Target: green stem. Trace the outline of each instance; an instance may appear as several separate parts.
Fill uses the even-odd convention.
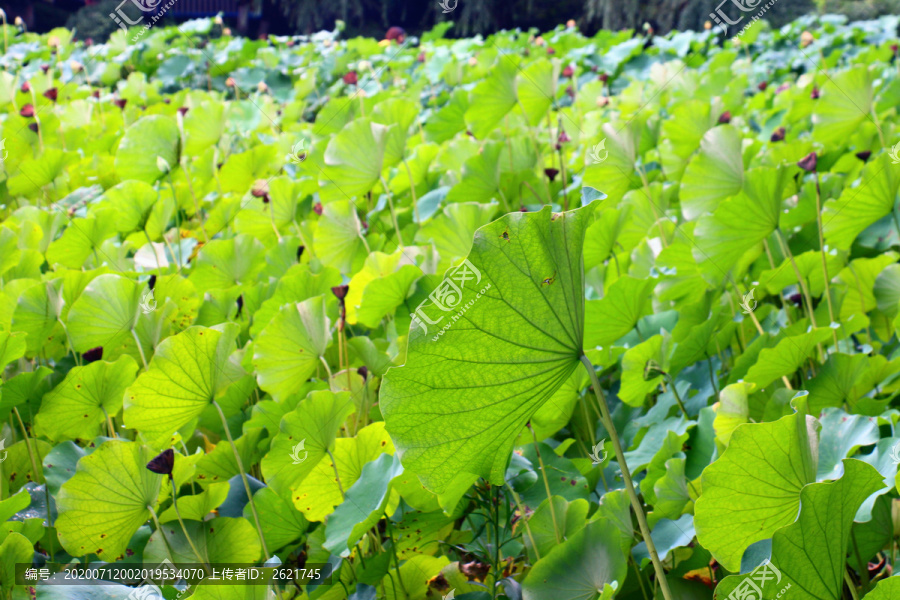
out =
[[[206,562],[198,550],[190,535],[180,514],[180,512],[177,506],[177,492],[172,475],[170,473],[169,478],[172,485],[172,493],[173,507],[182,530],[192,550],[200,563],[205,566]]]
[[[382,176],[380,180],[384,188],[388,198],[388,200],[391,218],[396,232],[400,247],[404,247],[404,245],[394,207],[392,193],[388,185]]]
[[[168,552],[170,560],[174,563],[176,562],[175,555],[169,542],[167,538],[155,512],[151,505],[147,505],[146,509],[147,508],[150,513],[153,520]]]
[[[856,587],[851,578],[848,571],[847,572],[846,567],[843,571],[844,580],[850,592],[852,600],[859,600],[858,593]]]
[[[228,441],[231,446],[243,483],[248,500],[260,540],[266,559],[270,557],[262,530],[249,482],[239,454],[231,434],[223,411],[217,402],[213,399],[212,404],[218,412]]]
[[[824,291],[829,315],[830,323],[835,323],[834,311],[830,294],[830,286],[826,255],[824,247],[823,226],[821,212],[821,194],[818,173],[815,173],[816,205],[817,224],[824,283]],[[836,349],[838,342],[836,331],[832,328],[833,339]],[[892,209],[892,216],[897,217]],[[900,229],[897,234],[900,235]]]
[[[326,447],[326,452],[330,458],[332,462],[332,466],[335,474],[335,479],[342,497],[342,499],[345,498],[345,494],[339,475],[335,459],[331,451]]]
[[[851,526],[851,538],[855,554],[860,571],[859,570],[862,586],[864,596],[867,592],[870,584],[870,580],[868,572],[868,564],[863,562],[858,546],[856,537]]]
[[[540,467],[544,483],[548,501],[549,508],[554,528],[554,532],[557,544],[561,542],[559,534],[559,527],[552,499],[552,494],[550,489],[548,477],[546,472],[546,468],[542,460],[535,433],[529,422],[527,426],[532,435],[534,445],[536,454]]]
[[[598,402],[601,411],[603,423],[609,433],[623,477],[627,491],[637,518],[640,529],[652,561],[657,580],[665,600],[673,600],[666,578],[666,574],[655,547],[642,505],[634,486],[625,458],[623,449],[619,439],[603,392],[593,366],[586,356],[582,354],[580,359],[590,377]]]
[[[148,364],[139,338],[136,332],[132,326],[131,332],[136,344],[144,369],[147,369]]]

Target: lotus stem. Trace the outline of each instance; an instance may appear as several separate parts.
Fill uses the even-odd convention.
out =
[[[588,373],[598,401],[602,416],[602,421],[612,440],[618,463],[619,463],[627,491],[637,518],[642,536],[647,546],[658,582],[665,600],[674,600],[669,588],[664,568],[659,558],[641,502],[634,487],[633,482],[625,458],[623,449],[619,439],[604,395],[594,368],[586,355],[582,354],[580,359]]]
[[[231,447],[238,467],[248,500],[260,540],[266,559],[270,557],[253,498],[253,496],[245,470],[228,426],[226,418],[219,404],[214,399],[211,403],[216,409],[218,413],[225,432],[226,437]]]
[[[550,488],[545,466],[542,459],[535,433],[529,422],[527,427],[531,433],[537,458],[540,466],[547,496],[550,513],[554,527],[554,531],[557,544],[561,543],[559,528],[554,506],[553,507],[552,494]]]
[[[835,319],[832,301],[830,295],[830,286],[826,255],[824,243],[822,217],[821,214],[822,209],[820,184],[817,171],[815,173],[816,207],[817,225],[823,274],[825,295],[829,315],[830,323],[835,323]],[[836,331],[832,329],[833,341],[837,349],[838,341]],[[900,229],[897,234],[900,235]]]

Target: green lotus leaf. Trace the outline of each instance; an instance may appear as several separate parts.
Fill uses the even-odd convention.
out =
[[[261,528],[268,548],[273,551],[288,545],[300,538],[306,531],[308,527],[308,522],[303,516],[291,503],[280,496],[268,486],[255,492],[253,499],[258,512]],[[252,523],[252,509],[248,502],[244,509],[244,518]]]
[[[457,472],[469,472],[501,481],[516,434],[532,415],[573,372],[580,358],[584,323],[582,293],[583,287],[580,247],[594,204],[572,212],[553,215],[548,208],[539,212],[508,215],[478,230],[468,264],[453,272],[473,281],[453,305],[463,306],[474,301],[465,314],[438,338],[437,328],[446,325],[451,315],[442,316],[434,304],[426,307],[436,321],[426,333],[417,327],[411,331],[406,365],[387,372],[381,391],[381,405],[391,436],[401,451],[405,467],[418,474],[429,488],[440,493]],[[438,398],[451,389],[457,400],[450,406]]]
[[[825,143],[842,143],[854,135],[868,118],[873,106],[873,75],[869,71],[867,65],[858,65],[853,68],[838,72],[824,81],[813,114],[813,135],[816,140]]]
[[[650,279],[637,279],[626,274],[614,282],[601,300],[591,300],[586,302],[585,315],[585,347],[607,347],[633,330],[640,318],[649,312],[651,292],[657,281]]]
[[[104,443],[92,453],[79,460],[76,473],[61,487],[56,499],[59,515],[55,524],[63,547],[73,556],[96,554],[101,560],[112,561],[122,554],[135,531],[150,518],[149,507],[155,506],[162,478],[145,467],[153,456],[149,449],[135,442],[112,440]],[[104,490],[102,495],[97,494],[98,489]]]
[[[260,242],[249,236],[241,235],[227,240],[214,240],[203,246],[196,259],[189,278],[200,292],[217,289],[226,289],[237,285],[254,283],[264,264],[262,258],[264,250]]]
[[[259,559],[262,553],[260,541],[252,523],[244,518],[218,517],[204,522],[186,521],[185,526],[204,562],[212,564],[217,563],[253,563]],[[176,563],[196,564],[198,560],[179,525],[175,522],[170,522],[163,527],[163,531],[157,530],[152,534],[144,551],[144,562],[162,561],[166,559]],[[172,552],[171,556],[160,534],[164,533]]]
[[[424,244],[433,243],[442,260],[442,264],[448,265],[457,259],[468,255],[472,247],[472,239],[477,229],[490,222],[497,212],[497,203],[482,204],[474,203],[457,203],[446,206],[431,220],[424,224],[416,235],[416,241]]]
[[[254,346],[253,364],[257,370],[257,379],[260,387],[271,394],[277,401],[291,394],[298,392],[310,377],[315,374],[321,365],[321,360],[331,341],[330,321],[326,313],[325,296],[317,296],[296,304],[289,304],[281,308],[271,321],[261,332]]]
[[[376,525],[381,518],[389,498],[388,494],[391,482],[403,472],[399,458],[392,455],[384,454],[364,466],[359,478],[345,493],[344,501],[329,518],[327,522],[325,548],[332,552],[342,555],[349,556],[350,551],[367,531]]]
[[[85,366],[72,368],[61,383],[44,397],[41,409],[36,418],[36,426],[41,433],[54,441],[69,439],[93,439],[99,432],[99,427],[111,417],[116,415],[122,407],[124,391],[134,382],[139,366],[130,356],[124,355],[114,362],[96,361]]]
[[[178,165],[180,137],[176,121],[170,117],[155,115],[142,118],[126,129],[115,156],[115,170],[121,181],[132,179],[152,184],[166,174],[158,167],[157,158],[161,158],[173,168]]]
[[[337,269],[342,273],[354,273],[365,258],[366,244],[361,232],[361,224],[353,204],[346,200],[338,200],[325,205],[322,216],[315,230],[314,242],[316,255],[324,265]]]
[[[634,120],[618,127],[616,123],[606,123],[602,128],[603,139],[587,141],[584,178],[583,184],[606,194],[612,201],[617,202],[632,188],[640,186],[641,180],[634,172],[641,138],[640,124]]]
[[[624,582],[627,571],[627,560],[618,545],[618,533],[614,525],[607,519],[600,519],[591,522],[534,564],[522,584],[522,600],[538,600],[550,597],[566,600],[593,600],[610,598],[614,590]]]
[[[823,208],[822,219],[825,238],[828,244],[842,250],[849,249],[855,238],[871,225],[883,217],[891,213],[900,184],[900,178],[888,153],[883,153],[865,166],[857,185],[845,187],[838,198],[826,200]]]
[[[336,394],[330,391],[314,391],[301,401],[295,410],[286,414],[281,421],[280,428],[272,443],[270,450],[262,460],[262,471],[270,488],[283,496],[289,496],[290,490],[297,487],[315,467],[322,460],[334,449],[335,439],[344,422],[356,410],[348,392]]]
[[[126,427],[140,431],[147,440],[157,445],[168,439],[174,432],[197,419],[212,401],[221,400],[231,386],[244,377],[244,370],[229,359],[234,348],[237,326],[229,325],[220,330],[197,326],[189,328],[183,332],[165,339],[158,347],[147,368],[125,392],[124,417]]]
[[[737,129],[730,125],[722,125],[709,130],[701,140],[699,153],[692,158],[685,170],[681,183],[680,195],[682,212],[686,220],[693,220],[706,213],[713,213],[721,201],[740,192],[744,184],[744,168],[741,147],[741,136]]]
[[[703,471],[701,483],[702,494],[695,504],[695,523],[698,541],[729,571],[738,571],[744,551],[753,543],[771,537],[774,532],[795,521],[800,503],[800,490],[806,485],[815,481],[817,459],[816,436],[817,422],[811,417],[796,413],[768,423],[748,423],[737,426],[723,455]]]
[[[123,355],[129,355],[137,360],[142,358],[135,339],[137,323],[142,316],[141,304],[144,300],[145,288],[132,280],[116,274],[104,274],[93,279],[72,306],[68,314],[67,327],[73,348],[80,353],[98,347],[103,347],[103,357],[109,360],[114,360]],[[141,343],[145,355],[153,349]]]
[[[484,139],[517,104],[517,93],[516,78],[518,71],[518,57],[501,50],[489,76],[479,83],[470,93],[469,106],[465,114],[465,120],[472,134],[479,139]]]
[[[759,568],[749,575],[735,575],[725,578],[716,589],[716,595],[728,594],[747,579],[751,579],[756,587],[763,589],[760,597],[766,600],[773,600],[787,588],[803,593],[804,597],[837,600],[842,597],[846,559],[854,515],[865,498],[883,486],[881,478],[874,468],[860,461],[846,458],[843,462],[843,476],[836,481],[810,484],[799,493],[800,507],[799,515],[791,524],[776,531],[772,537],[771,565]],[[777,576],[773,570],[763,583],[760,579],[760,571],[777,569]]]
[[[323,203],[327,205],[332,202],[365,195],[379,182],[384,165],[386,144],[390,128],[365,118],[356,119],[346,126],[329,142],[324,155],[325,171],[320,174],[322,187],[320,193]]]
[[[62,236],[51,243],[47,251],[47,262],[52,265],[61,265],[75,269],[80,269],[89,257],[97,254],[103,242],[116,235],[117,231],[116,225],[117,215],[113,210],[97,210],[91,215],[83,219],[72,219]]]

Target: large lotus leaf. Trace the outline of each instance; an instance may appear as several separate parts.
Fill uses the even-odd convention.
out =
[[[836,279],[847,286],[847,289],[853,292],[845,295],[840,307],[839,320],[842,324],[857,315],[868,313],[877,307],[877,300],[874,293],[874,286],[879,274],[891,264],[896,262],[898,258],[898,253],[890,251],[871,258],[858,258],[853,260],[842,270],[838,273]]]
[[[611,597],[611,592],[607,586],[617,589],[624,581],[627,571],[627,561],[619,546],[617,528],[608,519],[597,519],[587,525],[534,564],[522,584],[522,600],[542,600],[549,598],[564,600],[597,600],[598,594],[603,598]]]
[[[878,582],[874,589],[866,596],[871,600],[897,600],[900,596],[900,577],[888,577]]]
[[[353,121],[345,127],[329,142],[324,155],[325,167],[322,176],[320,196],[325,204],[335,201],[365,195],[377,184],[382,174],[386,142],[390,128],[365,118],[361,118]]]
[[[352,273],[365,257],[365,242],[361,232],[361,224],[353,204],[347,200],[337,200],[326,205],[316,227],[314,238],[315,253],[324,265],[332,267],[343,273]]]
[[[151,184],[166,174],[158,167],[157,158],[161,158],[174,168],[178,163],[180,136],[176,121],[168,116],[154,115],[142,118],[127,128],[118,146],[115,159],[115,170],[121,181],[132,179]]]
[[[57,345],[61,338],[63,343],[65,333],[58,321],[57,316],[60,305],[61,284],[60,280],[52,280],[47,282],[39,283],[32,285],[19,294],[12,317],[11,331],[25,333],[27,355],[37,355],[47,346],[57,340]]]
[[[716,439],[727,447],[733,433],[738,426],[748,422],[750,413],[749,396],[756,385],[746,382],[739,382],[724,387],[719,394],[719,402],[714,406],[716,415],[713,424],[716,435]]]
[[[205,522],[186,521],[185,525],[202,559],[209,563],[253,563],[259,559],[262,552],[258,535],[252,523],[243,518],[218,517]],[[174,562],[181,563],[196,564],[198,560],[179,525],[171,521],[163,527],[163,532],[172,551]],[[152,534],[144,552],[144,562],[160,562],[170,557],[166,543],[162,540],[159,529]]]
[[[98,428],[108,417],[115,416],[122,407],[124,391],[134,380],[139,366],[130,356],[124,355],[114,362],[97,361],[82,367],[73,367],[62,382],[44,397],[40,411],[36,418],[36,426],[41,433],[52,440],[77,439],[91,440],[99,433]]]
[[[440,143],[446,142],[462,131],[466,130],[465,114],[469,106],[468,91],[457,87],[453,92],[447,102],[438,110],[432,113],[426,121],[424,131],[429,141]]]
[[[299,390],[321,365],[321,360],[331,340],[330,321],[326,314],[325,296],[317,296],[296,304],[288,304],[281,309],[261,332],[254,345],[253,363],[256,368],[259,386],[278,401]]]
[[[819,457],[817,471],[817,480],[835,479],[840,476],[842,461],[860,447],[872,445],[879,441],[878,427],[874,418],[861,415],[850,415],[839,409],[833,408],[826,408],[818,418],[821,425],[821,430],[819,440]]]
[[[725,597],[746,578],[755,578],[755,584],[763,583],[761,598],[767,600],[776,600],[787,588],[805,598],[825,600],[841,600],[845,577],[846,557],[854,515],[865,498],[883,487],[880,475],[869,465],[853,459],[844,459],[843,464],[844,475],[836,481],[818,483],[807,486],[799,494],[801,508],[795,522],[776,531],[772,537],[771,565],[766,568],[775,570],[765,583],[759,579],[763,567],[749,575],[736,575],[728,577],[715,589],[717,597]]]
[[[145,467],[152,456],[151,451],[137,443],[113,440],[104,443],[92,453],[79,459],[76,473],[62,486],[56,498],[59,516],[55,524],[63,547],[73,556],[97,554],[101,560],[111,561],[123,554],[131,537],[150,516],[148,508],[155,505],[162,478]]]
[[[824,291],[824,282],[825,278],[822,265],[822,253],[816,250],[802,253],[794,256],[794,261],[801,276],[807,282],[808,288],[812,296],[820,296]],[[786,287],[798,284],[797,277],[788,257],[782,263],[774,268],[763,271],[759,276],[760,287],[768,290],[770,294],[777,294]],[[844,255],[834,250],[826,252],[827,267],[829,278],[833,277],[844,267],[845,261]]]
[[[552,63],[548,59],[540,58],[519,72],[516,79],[518,98],[531,126],[537,126],[544,119],[556,96],[557,84],[557,79],[559,75],[559,66]]]
[[[498,58],[489,76],[481,81],[470,93],[469,106],[465,114],[465,120],[474,136],[479,139],[486,138],[515,106],[517,102],[516,76],[518,71],[518,57],[510,54],[505,53],[501,50]]]
[[[283,306],[290,303],[295,304],[319,295],[333,296],[329,290],[342,284],[341,274],[334,268],[324,268],[318,273],[311,272],[307,265],[294,265],[279,281],[272,296],[265,300],[253,315],[253,322],[250,329],[251,335],[255,340]]]
[[[128,278],[115,274],[104,274],[93,279],[72,306],[68,315],[68,332],[74,349],[79,353],[98,347],[103,347],[103,358],[114,360],[125,353],[139,360],[140,356],[133,332],[141,315],[142,292],[145,288]]]
[[[626,274],[612,284],[602,299],[587,301],[585,311],[585,347],[607,347],[633,330],[639,319],[649,312],[652,296],[651,292],[657,281],[653,279],[637,279]]]
[[[37,159],[26,158],[19,166],[19,172],[8,178],[6,184],[9,195],[13,197],[20,196],[29,196],[38,192],[45,186],[52,183],[63,173],[66,166],[65,155],[59,148],[46,148]]]
[[[0,545],[0,581],[0,590],[5,590],[11,594],[14,587],[16,568],[17,563],[31,564],[34,556],[34,545],[28,538],[17,532],[11,531],[5,537]]]
[[[854,392],[855,385],[865,374],[868,364],[867,357],[863,355],[850,355],[835,352],[829,355],[825,364],[817,368],[817,373],[815,377],[804,384],[805,389],[809,391],[809,405],[812,413],[817,414],[826,407],[839,407],[846,403],[852,406],[859,399]]]
[[[349,283],[349,290],[345,300],[347,315],[347,322],[352,325],[360,322],[372,328],[376,327],[384,316],[391,313],[406,299],[412,282],[423,274],[421,269],[411,264],[403,252],[399,250],[391,255],[375,252],[367,258],[362,269],[353,276]]]
[[[255,283],[257,276],[265,265],[263,258],[264,248],[260,242],[248,235],[240,235],[226,240],[214,240],[203,246],[194,262],[190,278],[199,291],[203,292],[214,289],[225,289],[238,285]]]
[[[900,182],[900,176],[888,153],[883,153],[874,160],[867,164],[860,177],[860,181],[856,185],[845,187],[838,198],[826,200],[822,214],[822,224],[825,238],[828,244],[842,250],[849,249],[856,237],[872,224],[889,214],[894,206]]]
[[[639,149],[641,131],[640,122],[636,119],[619,127],[614,123],[605,123],[602,128],[603,138],[586,142],[586,160],[583,184],[606,194],[612,201],[617,202],[632,188],[641,185],[640,179],[634,172]]]
[[[116,235],[117,231],[116,225],[117,215],[113,210],[97,210],[84,219],[78,218],[71,220],[68,226],[61,237],[51,243],[47,251],[47,262],[52,265],[61,265],[74,269],[80,269],[89,256],[95,255],[103,242]],[[102,256],[101,262],[108,257],[101,254],[97,257]]]
[[[119,231],[125,233],[145,229],[150,233],[150,237],[154,239],[161,233],[159,225],[167,225],[156,223],[155,227],[151,225],[153,210],[160,195],[152,186],[142,181],[129,180],[121,183],[105,191],[99,205],[115,210],[117,217],[116,225]]]
[[[832,332],[830,328],[821,327],[801,334],[784,338],[773,348],[766,348],[761,351],[756,362],[749,370],[744,377],[745,381],[755,383],[759,389],[764,388],[783,376],[789,376],[816,352],[816,345],[832,337]]]
[[[0,373],[10,363],[24,356],[26,351],[26,337],[24,333],[12,333],[4,331],[0,331]]]
[[[265,487],[256,492],[253,497],[267,547],[270,551],[274,551],[296,541],[308,529],[308,523],[301,513],[292,506],[289,501],[284,499],[269,487]],[[249,503],[244,507],[244,518],[251,522],[253,518],[252,509]]]
[[[160,522],[165,523],[177,520],[179,512],[184,520],[202,521],[211,512],[223,504],[227,497],[230,486],[228,481],[210,484],[206,489],[196,494],[178,497],[178,513],[173,506],[158,516]]]
[[[243,368],[228,359],[234,348],[237,329],[233,324],[221,330],[195,326],[164,340],[158,347],[147,368],[125,392],[124,415],[126,427],[139,430],[150,442],[161,443],[179,429],[197,419],[212,401],[220,400],[230,386],[244,376]]]
[[[671,338],[666,332],[664,335],[656,335],[627,350],[622,359],[622,375],[619,396],[622,401],[631,406],[641,406],[645,402],[646,396],[655,390],[664,379],[658,369],[668,371],[668,363],[667,359],[671,345]]]
[[[757,168],[746,172],[742,191],[734,197],[721,202],[713,215],[701,217],[694,231],[693,255],[702,271],[717,281],[725,279],[733,267],[738,264],[742,255],[771,235],[778,225],[783,191],[787,178],[787,170],[778,168]],[[741,227],[735,227],[735,223],[740,223]]]
[[[719,459],[703,471],[701,483],[702,493],[695,506],[695,523],[698,541],[729,571],[738,571],[744,551],[753,543],[771,537],[773,532],[795,521],[800,503],[800,490],[806,485],[815,481],[817,459],[816,442],[816,420],[796,412],[774,422],[742,424],[734,431],[728,447]]]
[[[373,461],[365,465],[359,478],[346,492],[344,501],[329,518],[326,527],[326,540],[323,546],[330,551],[345,556],[349,556],[350,551],[367,531],[376,525],[381,518],[389,498],[388,494],[392,480],[402,474],[403,470],[399,458],[393,455],[383,454]]]
[[[294,411],[285,414],[280,423],[280,430],[273,440],[270,450],[261,461],[262,471],[271,489],[288,498],[292,488],[296,488],[314,468],[334,447],[336,437],[347,417],[354,412],[354,404],[348,392],[314,391],[299,403]],[[299,444],[303,445],[295,454],[294,449]]]
[[[377,459],[382,454],[393,454],[395,450],[390,437],[385,430],[383,422],[375,422],[360,430],[355,438],[339,438],[335,441],[333,453],[334,461],[330,455],[316,463],[306,478],[293,489],[292,498],[294,505],[309,521],[322,521],[333,512],[335,507],[342,504],[345,492],[359,479],[366,464]]]
[[[860,127],[869,117],[873,101],[873,76],[866,65],[861,64],[828,77],[823,82],[819,98],[815,103],[813,135],[816,140],[825,143],[843,143],[857,133]]]
[[[451,189],[447,196],[446,201],[449,205],[465,202],[485,203],[498,198],[500,194],[500,155],[503,148],[502,144],[493,142],[485,143],[482,151],[465,161],[462,170],[462,180]]]
[[[682,213],[686,219],[693,220],[707,212],[714,212],[721,201],[740,192],[743,186],[744,172],[741,144],[741,137],[737,129],[729,124],[710,129],[702,138],[699,153],[692,158],[685,170],[681,183],[680,194]]]
[[[453,307],[468,307],[457,321],[447,305],[425,302],[420,310],[431,325],[426,332],[424,323],[411,329],[406,366],[392,369],[385,375],[380,402],[391,437],[402,453],[404,466],[421,477],[428,488],[441,493],[459,472],[475,473],[501,483],[515,437],[531,416],[566,381],[580,360],[584,324],[582,246],[584,232],[593,213],[593,204],[568,213],[551,213],[549,206],[536,213],[512,213],[478,230],[467,263],[450,272],[433,296]],[[444,402],[447,393],[454,395],[454,403]],[[458,292],[442,293],[461,283]]]
[[[570,502],[559,496],[553,496],[549,499],[545,499],[528,519],[528,527],[527,534],[523,536],[523,541],[533,561],[542,556],[546,556],[557,544],[557,540],[563,540],[573,537],[579,531],[585,527],[590,506],[586,499],[576,499]],[[552,510],[550,504],[552,500],[553,505]]]

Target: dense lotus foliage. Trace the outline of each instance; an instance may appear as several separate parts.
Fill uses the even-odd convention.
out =
[[[76,43],[65,29],[39,35],[4,26],[0,100],[0,517],[0,598],[151,599],[541,600],[884,599],[900,596],[897,569],[900,354],[900,130],[899,17],[856,23],[810,16],[774,32],[760,22],[733,40],[714,30],[669,34],[602,31],[586,38],[571,23],[550,32],[502,32],[487,38],[447,39],[447,24],[418,38],[344,39],[339,31],[255,41],[233,37],[212,19],[116,33],[106,45]],[[277,566],[303,576],[262,585],[205,578],[125,581],[108,569],[164,564]],[[57,572],[62,564],[83,569],[81,585],[26,580],[25,568]]]

